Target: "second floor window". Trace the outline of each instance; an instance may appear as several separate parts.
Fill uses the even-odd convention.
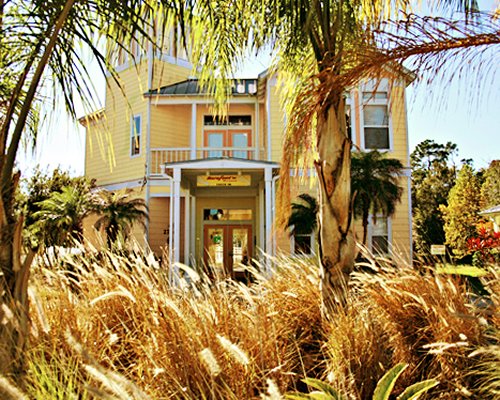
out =
[[[365,149],[390,149],[389,138],[389,117],[387,105],[366,105],[363,110],[364,124],[364,137]]]
[[[386,91],[380,92],[364,92],[362,97],[363,101],[363,122],[364,148],[369,149],[386,150],[390,149],[390,135],[389,120],[388,95]]]
[[[141,145],[142,123],[141,115],[137,115],[132,118],[131,122],[130,137],[130,155],[135,156],[139,155],[141,151]]]

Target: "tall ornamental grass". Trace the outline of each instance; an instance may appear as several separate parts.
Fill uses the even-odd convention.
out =
[[[383,374],[399,363],[409,364],[393,389],[396,395],[413,383],[432,378],[440,382],[423,399],[496,399],[499,393],[498,363],[499,277],[493,270],[484,280],[491,296],[478,303],[470,294],[463,278],[416,271],[404,265],[367,268],[353,276],[349,308],[340,311],[327,323],[321,317],[317,267],[314,260],[283,258],[273,259],[274,271],[270,279],[253,270],[253,284],[245,285],[227,280],[212,281],[187,268],[181,268],[183,277],[174,288],[169,283],[169,271],[141,251],[97,252],[86,250],[79,255],[67,257],[49,267],[38,265],[33,273],[30,290],[32,328],[30,344],[28,381],[22,389],[27,399],[280,399],[288,392],[307,392],[308,388],[301,380],[307,377],[324,380],[349,399],[369,399]],[[18,390],[1,380],[0,391]]]

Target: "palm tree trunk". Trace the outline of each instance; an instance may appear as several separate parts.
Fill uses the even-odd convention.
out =
[[[344,308],[347,304],[347,297],[349,276],[353,269],[355,254],[355,242],[352,227],[352,215],[350,189],[351,143],[347,136],[345,118],[344,100],[339,100],[338,104],[330,106],[318,122],[318,138],[317,145],[319,160],[315,163],[319,179],[320,193],[320,215],[319,246],[321,267],[320,272],[323,315],[328,319],[338,307]]]
[[[363,211],[362,223],[363,227],[363,244],[365,247],[367,243],[367,239],[368,223],[369,213],[365,211]]]
[[[19,181],[20,173],[13,173],[17,152],[30,110],[42,77],[63,26],[76,0],[67,0],[54,26],[49,28],[44,37],[40,38],[41,43],[48,40],[34,71],[28,86],[27,92],[20,105],[20,110],[10,137],[10,144],[8,148],[3,145],[9,133],[9,126],[11,119],[2,121],[0,128],[0,138],[2,142],[0,157],[0,302],[0,318],[3,322],[0,326],[0,341],[2,345],[0,349],[0,373],[10,375],[16,382],[22,386],[25,373],[24,356],[29,332],[28,283],[31,263],[34,257],[34,253],[30,251],[22,261],[22,232],[23,218],[16,218],[13,212],[14,198]],[[26,77],[31,71],[33,64],[29,61],[21,75],[17,86],[21,87]],[[11,100],[10,108],[14,109],[21,100],[18,96],[14,96]],[[37,52],[41,47],[39,42],[35,47]]]

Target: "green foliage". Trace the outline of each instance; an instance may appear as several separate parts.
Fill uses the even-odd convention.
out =
[[[25,183],[23,191],[19,193],[17,200],[17,207],[24,216],[24,234],[25,242],[30,248],[35,249],[42,245],[48,246],[60,243],[64,240],[59,233],[53,229],[57,213],[64,213],[66,209],[73,208],[73,213],[78,210],[74,207],[81,207],[82,218],[89,213],[90,203],[84,206],[83,202],[89,202],[91,191],[95,186],[95,182],[84,177],[71,177],[69,172],[56,168],[50,175],[37,168],[32,176]],[[57,195],[62,193],[64,189],[70,187],[75,189],[63,196]],[[53,214],[49,217],[49,213],[41,213],[44,204]],[[60,224],[64,215],[59,215]],[[73,202],[69,204],[64,205],[64,202]],[[52,198],[50,202],[46,201]],[[78,202],[82,203],[78,206]]]
[[[368,224],[370,213],[376,221],[377,214],[382,214],[385,216],[390,216],[395,212],[396,204],[400,202],[403,190],[399,185],[399,177],[402,173],[404,167],[400,160],[391,158],[387,158],[380,152],[375,150],[368,152],[357,152],[353,153],[351,166],[351,190],[354,200],[354,215],[361,218],[363,227],[363,244],[366,244]]]
[[[481,188],[482,208],[488,208],[493,207],[500,204],[500,160],[495,160],[490,163],[483,176],[484,180]]]
[[[81,390],[81,386],[86,382],[80,371],[79,360],[74,357],[65,357],[61,354],[54,356],[50,354],[45,354],[43,350],[38,349],[33,351],[29,359],[29,363],[28,367],[29,373],[28,381],[26,387],[27,394],[33,399],[42,399],[59,400],[76,399],[85,400],[90,398],[87,393]]]
[[[450,164],[457,152],[457,145],[448,141],[445,145],[429,140],[425,140],[416,146],[410,157],[412,172],[412,202],[414,247],[417,254],[421,256],[427,255],[432,244],[445,244],[444,221],[439,206],[447,204],[447,196],[455,181],[455,167]]]
[[[481,198],[479,181],[472,168],[468,165],[463,165],[458,175],[455,186],[450,190],[448,198],[448,205],[439,207],[443,214],[445,223],[444,228],[446,240],[446,244],[450,246],[456,256],[463,256],[468,253],[467,241],[476,234],[476,227],[482,220],[479,215]]]
[[[83,237],[83,222],[84,218],[94,211],[94,205],[92,201],[92,197],[87,193],[83,193],[77,188],[71,186],[63,187],[62,192],[53,192],[47,199],[37,203],[41,209],[32,215],[37,220],[33,225],[35,236],[43,238],[43,243],[47,246],[71,246],[75,240],[80,241]]]
[[[291,228],[290,234],[310,234],[316,231],[318,224],[317,220],[319,208],[317,201],[315,198],[306,193],[304,193],[299,195],[296,201],[292,202],[291,206],[292,210],[286,226]]]
[[[287,398],[295,400],[313,399],[316,400],[343,400],[347,399],[328,383],[317,379],[306,378],[303,381],[309,386],[317,390],[307,394],[299,393],[295,393],[287,394]],[[372,400],[388,400],[392,393],[396,381],[406,368],[408,364],[400,363],[388,371],[378,382],[373,394]],[[439,383],[436,379],[429,379],[412,385],[405,389],[403,393],[398,398],[398,400],[415,400],[419,398],[421,394],[426,392]]]
[[[124,192],[113,192],[102,190],[98,194],[96,200],[96,209],[100,216],[94,225],[97,230],[104,229],[109,245],[113,244],[121,234],[125,240],[134,223],[141,225],[145,230],[148,217],[148,210],[145,200],[141,198],[133,198],[130,191]]]

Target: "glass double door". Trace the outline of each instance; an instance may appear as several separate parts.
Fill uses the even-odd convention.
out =
[[[249,264],[252,254],[252,232],[251,225],[204,225],[204,261],[208,271],[209,275],[220,277],[230,277],[237,280],[244,279],[245,274],[245,270],[244,266]]]
[[[247,159],[250,158],[250,153],[247,149],[251,146],[251,131],[247,130],[211,130],[205,132],[205,146],[210,149],[205,156],[209,158],[228,156],[228,157],[243,158]],[[233,147],[236,150],[232,150]]]

